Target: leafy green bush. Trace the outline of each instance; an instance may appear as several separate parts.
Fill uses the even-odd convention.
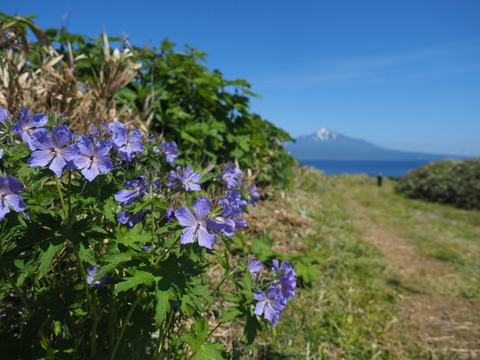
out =
[[[105,124],[87,134],[72,132],[65,117],[38,113],[31,116],[25,107],[19,117],[0,108],[0,346],[2,359],[154,359],[232,359],[234,355],[252,353],[255,337],[268,325],[275,326],[288,300],[295,295],[296,279],[295,268],[287,262],[273,259],[266,264],[244,255],[235,256],[232,251],[232,239],[248,224],[242,216],[250,204],[256,206],[259,195],[254,186],[248,186],[234,163],[203,169],[193,162],[185,167],[175,165],[183,155],[176,150],[176,145],[164,138],[143,136],[138,130],[118,122]],[[237,333],[234,340],[222,339],[219,332],[232,327],[244,326],[244,337]]]
[[[400,178],[396,190],[411,198],[422,199],[435,202],[452,204],[462,208],[471,209],[480,209],[480,158],[475,158],[462,161],[446,160],[438,162],[432,162],[408,173],[404,176]]]
[[[228,80],[217,70],[210,71],[205,65],[206,53],[186,45],[184,51],[175,51],[175,45],[167,40],[163,41],[160,48],[140,48],[132,46],[124,39],[104,36],[97,38],[68,33],[63,29],[49,29],[43,32],[29,19],[9,16],[0,13],[0,28],[8,41],[0,42],[0,47],[9,50],[3,56],[0,72],[9,72],[8,79],[0,83],[0,105],[14,113],[21,106],[34,108],[42,112],[69,113],[71,127],[86,132],[92,121],[98,125],[102,122],[123,121],[151,134],[168,134],[169,139],[175,141],[189,160],[205,166],[215,163],[235,162],[243,170],[250,169],[260,185],[288,186],[293,180],[292,168],[294,161],[283,148],[283,144],[293,139],[288,134],[260,116],[250,111],[250,97],[259,97],[250,90],[251,86],[245,79]],[[38,42],[28,43],[25,37],[27,30],[34,31]],[[111,52],[110,42],[116,42],[121,49]]]

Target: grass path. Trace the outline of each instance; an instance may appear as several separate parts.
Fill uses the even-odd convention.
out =
[[[431,358],[480,358],[480,305],[478,301],[478,269],[480,258],[480,228],[472,221],[464,221],[460,215],[467,212],[443,206],[422,203],[411,200],[407,201],[393,193],[392,184],[388,182],[383,189],[372,186],[356,186],[344,192],[345,204],[348,204],[353,223],[362,232],[362,238],[375,246],[383,255],[389,283],[396,288],[400,295],[401,302],[397,310],[401,321],[392,330],[393,337],[397,338],[401,346],[409,349],[416,347],[427,352]]]
[[[352,360],[365,359],[405,360],[416,359],[480,359],[480,212],[460,210],[452,207],[408,199],[396,194],[393,189],[393,182],[386,180],[382,188],[377,188],[375,180],[364,176],[325,176],[313,169],[299,168],[295,188],[276,195],[251,212],[248,221],[249,240],[243,246],[242,250],[263,260],[274,258],[290,261],[296,268],[300,279],[296,298],[290,303],[275,329],[265,335],[265,346],[253,359],[304,359],[309,360],[332,359]]]

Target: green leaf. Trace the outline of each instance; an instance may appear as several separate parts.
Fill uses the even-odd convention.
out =
[[[222,356],[221,350],[223,349],[224,345],[224,344],[213,343],[211,344],[203,344],[200,346],[192,357],[192,360],[209,360],[213,359],[218,360],[222,360],[226,359]]]
[[[190,142],[194,144],[199,145],[199,144],[198,140],[185,131],[181,131],[180,136],[181,134],[182,139],[186,141],[186,142]]]
[[[132,90],[128,88],[122,88],[115,93],[115,97],[122,103],[129,104],[127,103],[134,102],[137,98],[137,93]]]
[[[257,334],[258,331],[261,330],[261,326],[255,314],[248,314],[246,324],[244,330],[245,335],[247,340],[247,342],[249,345],[253,343]]]
[[[169,295],[167,291],[160,291],[159,289],[156,293],[157,302],[155,310],[154,320],[157,327],[160,327],[163,322],[166,318],[167,314],[170,309]]]
[[[252,243],[250,247],[250,251],[262,262],[267,260],[273,255],[272,248],[273,241],[269,236],[265,235],[261,235],[255,239],[252,239]]]
[[[39,264],[39,276],[42,277],[48,272],[58,251],[62,248],[63,244],[56,245],[50,244],[50,245],[47,250],[41,254],[38,260]]]
[[[142,284],[147,286],[154,282],[156,279],[151,273],[143,271],[136,270],[132,276],[127,278],[123,281],[117,284],[114,291],[115,294],[128,290]]]
[[[94,258],[94,250],[89,248],[85,248],[83,244],[80,244],[79,247],[79,256],[82,261],[86,262],[91,265],[95,265],[96,263],[95,259]]]
[[[129,261],[132,259],[132,255],[129,253],[118,253],[114,254],[106,254],[104,258],[105,262],[111,263],[115,265],[117,265],[121,263]]]
[[[243,315],[242,311],[235,307],[229,307],[228,309],[223,315],[220,319],[219,322],[228,322],[233,320],[234,319]]]
[[[124,227],[117,232],[115,242],[123,244],[127,246],[131,246],[137,243],[143,243],[147,242],[151,240],[151,234],[143,232],[143,228],[138,223],[137,226],[128,229]]]

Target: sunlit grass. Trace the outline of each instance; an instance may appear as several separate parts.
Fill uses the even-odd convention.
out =
[[[435,294],[479,300],[480,218],[480,213],[405,198],[393,192],[393,181],[387,180],[382,188],[378,188],[374,179],[363,176],[346,175],[327,177],[318,172],[302,169],[296,190],[276,200],[272,207],[288,213],[293,217],[304,216],[310,221],[308,227],[304,224],[289,241],[281,236],[282,232],[291,234],[292,230],[277,222],[275,232],[283,244],[289,244],[299,253],[288,258],[300,271],[310,263],[310,274],[316,274],[307,282],[300,280],[301,287],[291,307],[283,314],[278,326],[264,338],[266,346],[260,347],[257,359],[410,359],[439,358],[469,359],[449,348],[449,343],[431,347],[418,337],[418,330],[410,332],[411,324],[399,313],[405,300],[412,296],[431,296]],[[404,274],[395,274],[387,270],[385,254],[367,239],[366,231],[373,226],[382,228],[382,236],[401,237],[410,244],[420,262],[423,256],[446,270],[436,278],[409,277]],[[273,237],[273,248],[278,237]],[[440,326],[432,322],[431,328]],[[476,320],[472,314],[473,327]],[[356,214],[360,207],[362,214]]]

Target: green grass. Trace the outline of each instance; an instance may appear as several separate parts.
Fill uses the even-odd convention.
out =
[[[297,272],[301,275],[298,260],[305,259],[318,258],[317,264],[313,265],[317,270],[317,277],[311,281],[311,286],[300,288],[295,299],[289,303],[289,308],[282,317],[274,333],[273,342],[267,353],[263,353],[263,358],[274,359],[290,358],[317,359],[369,359],[379,356],[383,359],[393,359],[386,336],[386,329],[397,320],[391,306],[395,300],[395,295],[381,275],[384,270],[380,253],[369,244],[361,240],[361,233],[351,225],[349,212],[344,205],[341,192],[326,190],[336,185],[328,178],[319,177],[316,173],[308,173],[295,193],[290,195],[300,201],[299,205],[308,207],[307,215],[315,222],[307,235],[301,238],[302,257],[293,262],[297,267]],[[300,211],[295,209],[289,211]]]
[[[352,190],[352,196],[366,207],[374,220],[379,223],[384,223],[398,230],[401,235],[409,239],[416,245],[419,252],[428,257],[451,264],[454,268],[457,281],[457,292],[467,297],[473,297],[480,301],[480,212],[457,209],[452,206],[431,203],[418,200],[407,199],[393,192],[392,184],[387,183],[387,187],[375,191],[359,186]]]
[[[479,302],[480,213],[405,198],[393,192],[393,181],[387,180],[384,187],[378,189],[374,180],[367,177],[346,175],[326,177],[315,171],[302,169],[296,188],[284,198],[277,199],[272,207],[296,216],[302,215],[310,220],[310,225],[296,230],[301,236],[291,237],[291,245],[296,252],[287,257],[296,267],[300,278],[297,296],[290,302],[277,327],[264,337],[265,346],[259,348],[258,359],[422,359],[432,357],[431,350],[409,330],[410,323],[401,317],[399,309],[405,296],[422,296],[425,292],[420,279],[406,280],[386,271],[384,254],[365,238],[366,226],[379,226],[412,243],[418,254],[452,270],[448,281],[455,283],[455,293],[450,295]],[[439,282],[438,286],[428,290],[429,294],[442,294],[443,283]],[[276,233],[292,234],[291,230],[283,230],[279,221]],[[446,352],[444,358],[462,358],[459,354]],[[358,225],[359,218],[365,223],[363,227]],[[435,353],[438,358],[443,358],[443,353]]]

